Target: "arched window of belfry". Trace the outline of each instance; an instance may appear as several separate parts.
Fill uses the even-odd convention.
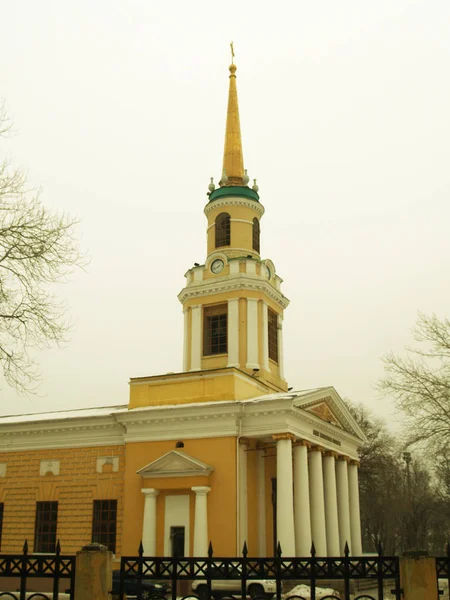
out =
[[[230,215],[227,213],[222,213],[217,216],[215,223],[215,247],[230,246]]]
[[[260,224],[258,219],[254,217],[253,222],[253,250],[254,250],[259,253],[260,251]]]

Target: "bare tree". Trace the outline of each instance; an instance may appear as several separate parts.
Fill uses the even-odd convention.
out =
[[[65,341],[68,328],[64,315],[64,305],[57,299],[52,290],[52,284],[65,280],[68,274],[77,266],[81,266],[83,262],[74,233],[76,221],[67,216],[52,212],[43,205],[37,191],[27,189],[26,172],[22,169],[13,167],[5,158],[0,164],[0,365],[7,383],[22,392],[32,390],[39,379],[39,372],[31,351]],[[0,139],[8,133],[10,126],[4,106],[0,104]]]
[[[450,430],[450,323],[448,319],[441,320],[435,315],[429,316],[419,313],[417,323],[413,332],[415,341],[421,346],[408,348],[406,357],[401,357],[393,353],[387,354],[383,359],[385,370],[385,376],[379,383],[379,388],[383,394],[393,396],[398,407],[406,417],[407,445],[418,444],[436,453],[449,442]]]

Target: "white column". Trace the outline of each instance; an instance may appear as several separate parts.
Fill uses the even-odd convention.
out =
[[[258,500],[258,548],[260,557],[267,557],[266,525],[266,496],[265,492],[266,488],[265,481],[265,450],[262,449],[257,452],[257,478]]]
[[[360,556],[362,553],[361,532],[360,515],[359,493],[358,470],[358,463],[352,460],[348,467],[349,496],[350,518],[351,540],[351,548],[353,556]]]
[[[337,499],[335,465],[335,454],[332,452],[327,452],[323,459],[324,485],[325,515],[326,528],[327,548],[328,556],[340,556]]]
[[[347,542],[352,553],[351,538],[349,501],[349,496],[348,473],[346,457],[340,456],[336,462],[336,477],[337,491],[338,513],[339,524],[340,544],[340,555],[344,554],[345,545]]]
[[[282,327],[283,321],[283,317],[280,313],[278,316],[278,359],[279,375],[280,379],[284,379],[284,366],[283,345],[283,332]]]
[[[247,298],[247,361],[246,366],[247,368],[258,369],[260,368],[259,362],[258,351],[259,346],[258,341],[258,299],[251,298]]]
[[[308,450],[306,442],[298,442],[294,447],[294,508],[295,538],[296,556],[307,557],[310,555],[311,545],[311,530],[310,515],[309,492],[308,459]]]
[[[268,371],[270,370],[269,355],[268,332],[268,307],[267,303],[263,301],[262,304],[262,331],[263,353],[263,358],[262,356],[263,364],[263,368]]]
[[[239,358],[239,298],[235,298],[228,300],[228,314],[227,318],[228,324],[228,367],[240,367]]]
[[[322,448],[315,447],[311,449],[308,455],[309,461],[309,483],[310,499],[311,521],[311,536],[318,556],[327,556],[325,519],[324,496],[323,482],[322,459]]]
[[[189,308],[187,307],[183,309],[184,317],[184,333],[183,356],[183,371],[188,371],[188,363],[189,341]]]
[[[242,437],[239,441],[239,549],[239,557],[245,542],[248,542],[248,497],[247,474],[247,458],[248,440]]]
[[[159,491],[153,488],[144,488],[140,490],[145,496],[143,523],[142,542],[145,556],[156,556],[156,524],[157,520],[156,518],[157,496],[159,495]]]
[[[201,370],[202,346],[202,309],[201,305],[191,306],[191,364],[190,371]]]
[[[206,557],[208,553],[208,528],[207,505],[207,495],[210,491],[210,487],[204,486],[195,486],[190,488],[196,495],[195,502],[194,525],[193,557]]]
[[[273,439],[277,441],[277,512],[276,516],[278,541],[280,542],[283,557],[295,557],[295,551],[294,511],[293,502],[293,481],[292,448],[292,437],[289,433],[285,434],[274,435]]]

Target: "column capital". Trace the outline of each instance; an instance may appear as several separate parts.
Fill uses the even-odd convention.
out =
[[[141,491],[146,497],[157,497],[160,493],[160,491],[156,489],[152,488],[142,488]]]
[[[211,488],[207,486],[194,486],[190,489],[197,495],[203,495],[205,496],[210,492]]]
[[[350,459],[349,462],[350,465],[354,465],[359,468],[360,467],[360,463],[359,460],[354,459]]]
[[[319,452],[323,454],[324,454],[325,450],[324,447],[317,445],[313,446],[313,445],[309,448],[309,452]]]
[[[328,450],[324,452],[324,456],[327,457],[332,457],[336,459],[337,459],[338,455],[338,453],[334,451],[330,450]]]
[[[239,440],[239,444],[242,445],[249,446],[250,444],[250,439],[246,437],[240,437]]]
[[[292,442],[296,439],[294,435],[288,432],[284,432],[286,433],[273,434],[272,437],[273,442],[274,441],[285,440],[291,440]]]
[[[296,440],[293,444],[294,447],[300,446],[304,446],[309,449],[313,445],[309,441],[301,439],[302,440]]]
[[[351,459],[347,456],[346,455],[338,454],[337,456],[337,460],[340,461],[344,461],[348,463],[349,463]]]

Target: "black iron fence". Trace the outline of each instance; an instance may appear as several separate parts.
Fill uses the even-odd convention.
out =
[[[446,580],[447,592],[450,596],[450,542],[447,545],[446,557],[436,557],[436,564],[437,578],[442,580]],[[439,589],[439,593],[443,596],[444,590],[443,589]]]
[[[172,600],[176,600],[179,595],[194,597],[204,600],[212,598],[240,596],[244,598],[249,595],[253,600],[267,600],[272,597],[281,600],[282,594],[295,585],[305,584],[309,587],[308,600],[317,600],[321,584],[339,589],[339,593],[330,593],[322,598],[341,600],[386,600],[391,598],[401,600],[399,557],[384,556],[381,546],[375,556],[350,556],[347,545],[343,557],[318,557],[313,546],[310,557],[296,558],[284,557],[279,546],[277,556],[269,558],[250,558],[245,544],[241,558],[230,558],[214,557],[211,543],[207,558],[164,558],[144,556],[141,543],[138,556],[133,557],[125,556],[121,558],[120,578],[116,592],[121,600],[133,585],[132,595],[140,599],[163,596],[169,591],[164,584],[170,584]],[[293,592],[284,595],[299,600],[307,599],[294,588]],[[370,582],[365,592],[354,591],[360,581]],[[192,588],[179,591],[181,582],[189,582]],[[160,591],[150,588],[151,582],[160,582]]]
[[[62,555],[59,540],[54,554],[28,554],[28,542],[25,541],[22,554],[0,554],[0,600],[58,600],[61,594],[60,587],[67,588],[71,600],[74,600],[75,566],[75,556],[68,556]],[[42,580],[50,580],[47,587],[52,591],[40,591],[33,589],[42,584]]]

